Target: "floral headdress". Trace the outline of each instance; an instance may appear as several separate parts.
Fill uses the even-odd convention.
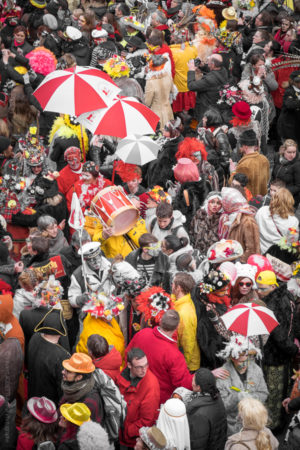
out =
[[[226,29],[217,29],[214,35],[216,38],[225,48],[230,49],[234,43],[235,37],[234,33],[233,33]]]
[[[142,23],[138,21],[137,21],[135,16],[129,16],[124,18],[124,22],[126,26],[129,26],[139,31],[145,32],[145,25]]]
[[[54,275],[50,275],[48,280],[43,281],[43,282],[38,284],[34,289],[35,299],[35,303],[36,307],[43,306],[52,307],[57,306],[55,307],[60,308],[60,301],[62,298],[64,290],[59,281],[55,279]]]
[[[250,10],[254,8],[256,3],[255,2],[254,0],[238,0],[237,4],[239,9],[244,10]]]
[[[238,241],[232,240],[227,240],[223,239],[213,244],[208,250],[207,253],[207,257],[210,263],[219,263],[236,259],[243,255],[243,249],[241,245]]]
[[[166,293],[163,289],[159,287],[153,286],[136,297],[136,301],[138,305],[138,310],[144,314],[145,320],[154,323],[156,326],[160,321],[164,313],[168,310],[173,308],[173,303],[169,294]]]
[[[125,77],[129,77],[130,73],[130,69],[124,58],[121,57],[117,55],[113,55],[113,57],[107,60],[103,67],[103,70],[109,75],[113,78]]]
[[[82,309],[84,311],[88,313],[97,318],[103,318],[110,321],[115,317],[119,315],[124,308],[123,301],[121,297],[117,297],[112,295],[109,296],[104,292],[95,291],[90,294],[91,299],[88,302]]]
[[[157,185],[155,186],[154,186],[152,190],[148,191],[147,194],[151,199],[157,203],[166,202],[170,204],[171,204],[171,196],[167,193],[165,192],[161,186]]]
[[[250,339],[247,337],[238,334],[231,337],[229,342],[226,342],[225,348],[218,353],[217,352],[217,356],[223,359],[233,358],[238,359],[240,355],[244,353],[247,354],[254,354],[260,358],[262,357],[260,349],[256,348]]]
[[[204,277],[203,282],[202,281],[199,285],[200,290],[202,293],[209,294],[215,291],[217,291],[228,285],[230,281],[228,277],[222,272],[219,270],[212,270]]]
[[[228,85],[224,85],[223,89],[219,91],[220,98],[217,102],[217,104],[220,104],[225,103],[231,106],[236,103],[242,100],[242,92],[235,86],[231,86],[227,84]]]
[[[281,249],[286,250],[291,253],[297,253],[300,245],[299,238],[299,233],[297,229],[295,228],[289,228],[287,234],[281,238],[278,244]]]

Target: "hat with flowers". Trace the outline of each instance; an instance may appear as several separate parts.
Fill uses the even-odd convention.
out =
[[[154,325],[158,325],[164,313],[168,310],[174,308],[173,303],[169,294],[159,287],[154,286],[141,293],[136,297],[136,301],[138,305],[137,309],[144,314],[145,320],[150,322],[150,324]]]
[[[103,70],[109,75],[113,78],[128,77],[129,77],[130,73],[130,69],[124,58],[121,57],[115,54],[111,58],[107,60],[103,67]]]
[[[209,294],[215,291],[217,291],[228,285],[230,281],[229,277],[219,270],[215,269],[213,269],[203,278],[203,282],[200,283],[199,286],[201,292],[207,294]]]
[[[113,295],[108,295],[104,292],[97,291],[90,293],[90,299],[82,309],[82,311],[89,313],[93,316],[97,318],[102,318],[111,321],[114,317],[118,316],[123,309],[124,309],[124,305],[123,301],[121,297],[117,297]]]

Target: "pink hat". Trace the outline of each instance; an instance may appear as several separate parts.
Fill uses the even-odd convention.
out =
[[[191,159],[187,158],[180,158],[177,163],[173,170],[175,179],[181,183],[190,182],[199,180],[199,172],[197,166]]]
[[[237,275],[237,269],[234,263],[233,263],[229,261],[225,261],[219,266],[219,270],[222,272],[230,279],[231,283],[234,283],[235,280]]]
[[[38,420],[43,423],[55,423],[58,418],[58,414],[56,410],[56,407],[54,402],[45,397],[31,397],[27,403],[27,407],[30,413]]]

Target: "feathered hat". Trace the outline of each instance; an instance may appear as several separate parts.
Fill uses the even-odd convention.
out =
[[[140,168],[136,165],[134,164],[125,163],[121,160],[117,162],[116,167],[116,171],[117,173],[120,177],[122,181],[126,183],[135,179],[140,178],[141,178],[141,172]]]
[[[136,297],[136,301],[138,305],[138,310],[144,314],[145,320],[150,322],[155,325],[159,324],[160,321],[164,313],[168,310],[174,308],[173,303],[169,294],[165,292],[162,288],[154,286],[141,293]]]
[[[49,50],[44,47],[37,47],[25,56],[29,59],[31,68],[37,73],[41,74],[45,76],[52,72],[56,69],[57,60],[54,54]]]
[[[260,358],[262,357],[260,349],[256,348],[250,339],[247,337],[238,334],[231,336],[229,343],[227,341],[225,348],[218,353],[217,352],[217,356],[223,359],[233,358],[238,359],[240,355],[244,353],[249,354],[256,354],[256,356]]]
[[[177,160],[177,161],[182,158],[188,158],[192,160],[193,161],[195,157],[194,156],[195,153],[201,153],[201,157],[203,160],[207,160],[207,152],[206,152],[204,144],[196,139],[197,138],[186,137],[178,146],[178,150],[175,156]],[[201,159],[197,157],[197,160]]]

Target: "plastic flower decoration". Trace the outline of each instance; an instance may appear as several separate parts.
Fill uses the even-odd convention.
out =
[[[217,102],[217,104],[220,104],[225,103],[230,106],[231,106],[240,101],[242,101],[242,92],[236,86],[224,85],[223,89],[219,91],[220,98]]]
[[[86,305],[81,309],[84,311],[89,313],[93,316],[97,318],[103,318],[110,321],[115,317],[120,314],[120,312],[124,309],[124,305],[122,297],[118,297],[111,295],[109,296],[104,292],[95,291],[90,294],[90,299]]]
[[[60,308],[60,301],[63,295],[63,288],[59,281],[55,279],[55,275],[50,275],[48,280],[44,281],[36,286],[34,290],[36,299],[35,304],[38,306],[44,306],[53,307],[59,305]]]
[[[113,78],[126,77],[130,76],[130,69],[126,62],[125,63],[125,59],[117,55],[113,55],[113,57],[107,60],[103,67],[103,70],[109,75]]]
[[[251,0],[238,0],[238,5],[239,9],[246,10],[250,10],[254,8],[255,6],[255,1]]]

